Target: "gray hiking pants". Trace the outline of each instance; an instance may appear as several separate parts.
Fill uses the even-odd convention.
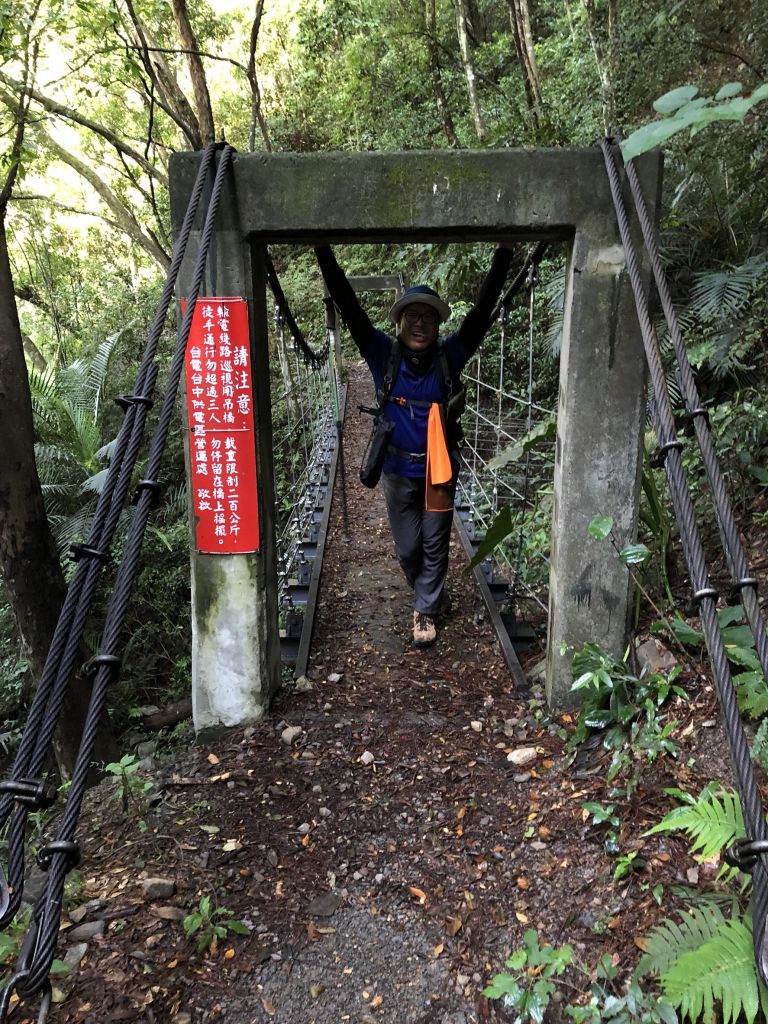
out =
[[[450,536],[453,518],[452,512],[431,512],[425,510],[425,479],[384,473],[381,478],[395,550],[401,567],[409,584],[414,591],[413,607],[415,611],[433,616],[439,612],[448,568]]]

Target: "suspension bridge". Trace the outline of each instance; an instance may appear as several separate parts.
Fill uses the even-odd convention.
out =
[[[335,480],[340,468],[346,394],[338,379],[338,328],[330,310],[326,345],[317,352],[308,347],[285,302],[266,248],[273,241],[323,242],[423,238],[537,241],[499,311],[502,331],[514,292],[528,295],[530,353],[536,332],[533,308],[542,244],[566,243],[567,259],[558,408],[550,411],[533,403],[531,355],[527,391],[511,389],[504,372],[504,343],[492,368],[481,353],[465,374],[475,399],[464,427],[468,443],[455,520],[467,554],[478,550],[497,512],[513,498],[528,508],[543,479],[553,479],[547,651],[549,700],[556,709],[569,703],[565,647],[593,638],[618,651],[625,644],[629,588],[624,566],[588,538],[586,527],[595,514],[612,511],[620,539],[632,540],[636,524],[639,440],[646,411],[644,388],[646,365],[653,383],[657,462],[666,472],[728,736],[748,837],[728,853],[731,861],[754,875],[754,949],[761,977],[768,979],[768,833],[715,612],[719,594],[710,585],[647,301],[649,276],[655,279],[680,367],[685,401],[712,487],[728,563],[765,673],[768,668],[768,645],[757,596],[713,452],[706,412],[699,400],[662,271],[653,229],[660,161],[653,155],[627,167],[624,189],[615,150],[605,142],[591,151],[545,153],[389,154],[238,157],[226,146],[173,158],[175,255],[132,393],[119,398],[126,415],[87,543],[75,547],[77,566],[10,779],[0,785],[0,817],[8,825],[8,857],[0,882],[0,924],[12,922],[24,894],[26,818],[55,799],[44,773],[55,725],[75,663],[91,597],[129,491],[159,370],[156,360],[157,343],[175,292],[185,299],[178,345],[168,373],[145,473],[134,492],[135,510],[98,651],[88,666],[94,691],[83,743],[56,835],[36,855],[47,876],[14,971],[0,997],[0,1021],[7,1019],[12,1000],[39,1001],[39,1021],[45,1021],[52,1001],[49,974],[57,943],[64,882],[80,856],[77,827],[95,737],[120,661],[120,634],[146,526],[160,487],[161,459],[186,365],[190,438],[201,439],[196,401],[221,401],[210,447],[192,445],[191,472],[211,504],[210,535],[197,535],[192,557],[196,721],[200,729],[261,716],[278,684],[281,660],[305,670]],[[500,640],[515,632],[504,605],[527,588],[520,572],[522,538],[514,538],[504,566],[480,563],[477,575]],[[276,300],[283,389],[272,396],[269,385],[267,283]],[[521,449],[522,460],[504,462],[504,448],[532,435],[538,422],[542,444]],[[239,487],[254,467],[258,472],[257,496],[249,507]],[[220,394],[208,378],[215,357],[227,362]],[[504,652],[513,678],[519,670],[511,642]],[[557,419],[553,451],[543,425]],[[276,486],[276,461],[285,466],[285,486]],[[243,514],[248,508],[259,529],[244,529]],[[544,611],[542,597],[529,586],[527,596]],[[641,239],[648,257],[637,256]]]

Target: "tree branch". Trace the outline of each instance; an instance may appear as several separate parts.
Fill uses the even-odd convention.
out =
[[[194,94],[203,146],[215,142],[215,133],[214,120],[204,67],[201,59],[196,52],[197,44],[190,20],[185,0],[171,0],[171,6],[181,41],[187,49],[187,61]]]
[[[198,150],[203,148],[199,122],[167,63],[161,59],[153,59],[153,54],[161,56],[161,48],[153,46],[154,42],[136,14],[131,0],[124,0],[135,33],[140,45],[138,49],[145,71],[157,89],[157,103],[179,127],[193,150]],[[136,48],[126,44],[127,49]]]
[[[251,28],[249,47],[249,58],[246,73],[251,89],[251,127],[249,135],[249,147],[251,151],[255,151],[255,126],[258,121],[266,151],[271,152],[273,149],[267,125],[263,113],[261,102],[261,95],[256,68],[255,58],[258,39],[264,7],[264,0],[258,0]]]
[[[105,126],[94,121],[75,110],[57,102],[34,89],[29,89],[28,96],[51,113],[87,128],[107,141],[121,154],[135,161],[145,171],[164,185],[168,184],[167,176],[160,171],[141,154]],[[17,81],[0,71],[0,80],[7,86],[19,94],[24,84]]]
[[[35,132],[40,136],[44,146],[54,155],[73,169],[90,184],[112,212],[119,228],[146,252],[166,271],[170,265],[170,258],[167,252],[142,229],[133,214],[100,177],[98,173],[72,153],[59,145],[42,127],[38,127]],[[6,103],[9,98],[0,92],[0,97]]]

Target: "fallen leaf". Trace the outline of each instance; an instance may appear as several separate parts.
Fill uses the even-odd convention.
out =
[[[640,936],[634,938],[634,943],[642,952],[647,952],[648,948],[648,943],[647,938]]]
[[[421,905],[425,904],[427,900],[427,896],[425,892],[417,887],[409,886],[408,891],[411,895],[415,897]]]
[[[518,910],[515,914],[516,918],[520,923],[525,924],[529,923],[529,918],[523,913]]]
[[[276,1010],[273,1002],[270,997],[262,997],[262,1005],[265,1012],[271,1016],[275,1015]]]
[[[220,833],[220,826],[214,825],[200,825],[199,828],[208,834],[213,835]]]
[[[450,917],[447,919],[448,923],[448,930],[450,935],[454,936],[461,930],[462,926],[462,922],[460,918],[456,917]]]
[[[435,947],[432,954],[436,957],[440,956],[444,949],[444,944],[440,943]]]
[[[521,876],[517,878],[516,883],[518,888],[524,890],[530,888],[530,882],[526,878]]]
[[[223,852],[230,852],[239,850],[243,848],[242,842],[236,839],[232,839],[226,841],[222,848]]]
[[[370,1003],[370,1007],[375,1009],[382,1005],[383,1001],[383,997],[380,995],[376,995]]]
[[[230,947],[224,953],[224,959],[231,959],[235,956],[235,952],[234,948]]]
[[[208,762],[213,765],[216,765],[220,763],[220,759],[213,753],[208,753],[207,758]]]
[[[310,941],[318,941],[321,937],[321,933],[317,926],[314,922],[310,920],[307,925],[307,935]]]

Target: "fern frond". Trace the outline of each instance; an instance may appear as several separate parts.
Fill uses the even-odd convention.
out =
[[[747,1024],[753,1024],[758,1011],[759,999],[751,930],[742,921],[726,920],[718,931],[697,948],[684,951],[661,976],[660,981],[665,998],[680,1012],[681,1018],[696,1022],[703,1016],[706,1021],[713,1018],[715,1003],[721,1003],[723,1024],[735,1023],[743,1011]]]
[[[646,937],[647,951],[640,960],[633,976],[638,979],[652,973],[664,976],[679,959],[682,954],[696,950],[719,933],[727,921],[718,906],[711,903],[703,903],[690,911],[682,912],[680,923],[670,919],[665,920]]]
[[[681,831],[694,841],[690,852],[702,860],[709,859],[731,844],[736,839],[746,835],[742,812],[737,795],[733,789],[722,788],[717,793],[709,792],[702,794],[695,803],[672,810],[655,826],[648,831],[646,835],[663,832]]]

